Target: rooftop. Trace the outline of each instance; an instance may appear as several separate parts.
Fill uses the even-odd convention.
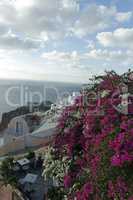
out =
[[[31,162],[26,158],[22,158],[24,159],[17,160],[17,163],[22,166],[25,165],[29,164]]]
[[[23,183],[35,183],[37,179],[38,175],[30,173],[28,173],[23,179]]]

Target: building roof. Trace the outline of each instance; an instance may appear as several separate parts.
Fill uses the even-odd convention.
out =
[[[17,163],[22,166],[29,164],[31,162],[26,158],[22,158],[24,159],[17,160]]]
[[[36,182],[38,175],[30,173],[29,173],[24,177],[23,182],[26,183],[32,183],[32,184]]]

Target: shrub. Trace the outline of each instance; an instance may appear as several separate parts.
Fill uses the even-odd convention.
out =
[[[14,187],[18,186],[17,185],[17,179],[13,171],[13,165],[14,167],[13,162],[13,158],[9,157],[8,157],[6,158],[2,161],[2,162],[0,166],[0,170],[1,180],[4,185],[8,185],[9,184]]]
[[[56,160],[62,162],[63,158],[67,156],[67,167],[64,171],[63,180],[64,178],[64,190],[67,190],[67,199],[86,200],[133,200],[133,96],[129,95],[124,84],[129,85],[133,87],[133,80],[129,78],[130,72],[120,76],[113,72],[107,72],[105,76],[96,77],[93,81],[93,85],[87,87],[75,101],[74,105],[65,108],[59,121],[57,129],[58,131],[55,138],[53,146]],[[131,103],[128,106],[127,103]]]
[[[61,200],[62,200],[65,194],[65,193],[63,189],[64,188],[58,187],[52,187],[48,189],[48,193],[47,197],[48,195],[48,199]]]
[[[27,159],[31,159],[35,158],[35,152],[30,150],[29,149],[27,156],[26,155]]]

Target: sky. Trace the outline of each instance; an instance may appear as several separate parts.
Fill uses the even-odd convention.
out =
[[[18,79],[41,80],[80,83],[87,83],[91,76],[101,74],[106,70],[114,70],[119,73],[123,73],[129,69],[133,69],[133,0],[0,0],[0,79]]]

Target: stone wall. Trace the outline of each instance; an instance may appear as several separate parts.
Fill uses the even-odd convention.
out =
[[[27,148],[39,147],[44,146],[48,144],[52,141],[53,137],[53,136],[44,137],[42,138],[43,137],[38,137],[30,135],[25,137],[24,136],[17,138],[13,138],[11,142],[1,147],[0,148],[0,156],[4,156],[10,154],[8,153],[17,152],[15,153],[25,150]]]

